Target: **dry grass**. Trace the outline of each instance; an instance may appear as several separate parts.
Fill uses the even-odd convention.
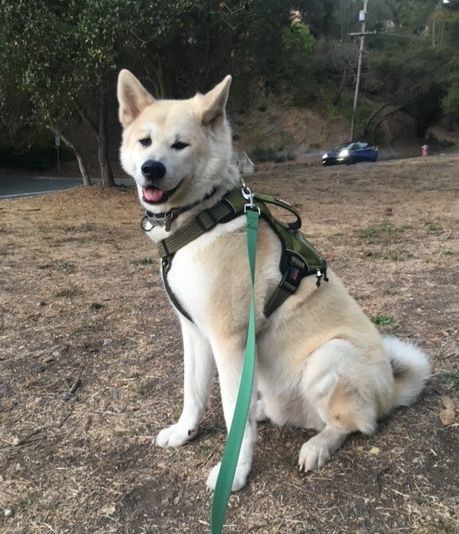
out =
[[[0,530],[5,533],[155,533],[206,533],[211,497],[204,487],[205,475],[221,454],[224,441],[222,416],[216,391],[198,439],[180,450],[163,450],[151,445],[151,436],[180,415],[182,375],[181,342],[176,319],[169,307],[156,268],[156,253],[138,227],[141,214],[132,190],[81,189],[45,196],[0,203],[0,381]],[[297,472],[296,461],[301,443],[310,435],[307,431],[261,424],[253,472],[247,488],[232,497],[226,532],[244,533],[361,532],[459,532],[457,489],[457,425],[443,427],[440,421],[441,395],[449,395],[457,404],[459,376],[457,356],[457,280],[458,248],[457,156],[327,169],[291,165],[264,167],[252,182],[257,188],[295,202],[303,214],[305,232],[328,259],[371,318],[391,317],[379,327],[419,343],[431,356],[435,373],[420,402],[412,408],[397,411],[372,437],[353,436],[324,469],[307,477]]]

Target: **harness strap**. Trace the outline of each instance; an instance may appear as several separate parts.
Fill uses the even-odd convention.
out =
[[[195,239],[214,228],[218,223],[223,222],[226,218],[237,214],[238,206],[233,206],[231,197],[232,193],[214,206],[203,211],[194,218],[178,232],[158,243],[158,252],[161,257],[174,255],[178,250]]]
[[[172,262],[172,258],[168,259],[167,257],[163,257],[161,263],[163,283],[169,298],[175,308],[186,318],[191,322],[193,322],[191,317],[181,304],[175,295],[170,286],[168,282],[167,275],[170,269]]]
[[[292,223],[285,224],[280,221],[277,221],[278,223],[291,230],[298,230],[301,228],[302,222],[299,212],[292,206],[288,203],[280,199],[278,199],[270,195],[256,193],[254,196],[255,200],[260,200],[265,203],[277,206],[288,211],[293,214],[297,219]]]
[[[255,199],[262,218],[267,222],[278,237],[282,246],[280,269],[282,276],[281,282],[265,305],[264,313],[267,318],[291,295],[295,293],[304,277],[310,275],[316,275],[318,287],[322,278],[327,282],[326,271],[326,262],[304,238],[298,230],[301,226],[301,218],[297,210],[289,204],[272,196],[263,194],[254,194]],[[246,201],[242,195],[240,189],[231,190],[215,205],[201,212],[192,219],[182,228],[171,236],[161,241],[157,244],[159,254],[162,260],[163,276],[165,287],[171,301],[178,311],[188,319],[192,321],[190,316],[175,296],[167,281],[167,274],[171,267],[175,253],[186,245],[212,229],[218,224],[227,222],[243,214]],[[290,223],[284,223],[273,216],[266,204],[274,205],[286,210],[295,216],[295,220]]]
[[[269,300],[266,304],[264,309],[264,313],[267,318],[270,315],[283,304],[288,297],[295,293],[301,281],[305,275],[304,274],[307,269],[306,263],[293,255],[289,255],[289,265],[286,270],[279,285],[277,287]]]

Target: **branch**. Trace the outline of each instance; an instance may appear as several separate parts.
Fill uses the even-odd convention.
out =
[[[75,102],[76,110],[79,116],[82,120],[84,122],[92,129],[98,140],[99,138],[99,130],[97,124],[91,119],[82,106],[76,101]]]

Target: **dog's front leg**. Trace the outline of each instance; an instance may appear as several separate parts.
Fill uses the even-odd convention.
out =
[[[228,433],[230,428],[232,421],[239,388],[244,358],[243,343],[243,339],[241,338],[214,348],[214,353],[218,371],[222,401],[224,415]],[[236,471],[232,487],[232,491],[236,491],[245,486],[251,467],[254,444],[256,440],[256,385],[254,382],[251,405],[242,443]],[[221,463],[219,462],[210,472],[207,481],[207,485],[212,491],[215,487]]]
[[[182,413],[177,423],[162,430],[155,439],[158,446],[165,447],[178,447],[190,440],[197,434],[198,427],[207,405],[211,385],[215,370],[215,365],[209,344],[199,331],[196,326],[185,319],[181,319],[184,353],[184,400]]]

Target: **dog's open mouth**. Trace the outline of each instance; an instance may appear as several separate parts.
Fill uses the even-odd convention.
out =
[[[176,191],[180,185],[180,182],[176,187],[170,190],[166,191],[153,186],[149,186],[145,188],[143,188],[142,192],[143,200],[147,203],[155,205],[165,203],[169,199],[172,194],[176,192]]]
[[[165,202],[169,196],[170,192],[168,191],[164,191],[160,189],[155,187],[150,186],[143,189],[143,200],[151,204],[157,204]]]

